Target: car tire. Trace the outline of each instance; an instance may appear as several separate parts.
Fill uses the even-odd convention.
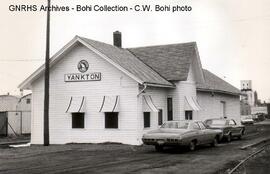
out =
[[[242,138],[242,134],[237,137],[239,141],[240,140],[242,139]]]
[[[196,147],[196,145],[195,141],[191,141],[189,144],[189,150],[191,151],[195,151]]]
[[[243,135],[244,135],[244,130],[242,130],[240,135],[238,137],[239,140],[241,140]]]
[[[163,146],[159,145],[155,145],[155,149],[158,153],[159,152],[163,151]]]
[[[212,148],[213,147],[217,146],[218,142],[218,138],[216,138],[218,137],[214,138],[213,142],[211,144]]]
[[[227,142],[231,142],[232,139],[232,135],[230,133],[227,138]]]

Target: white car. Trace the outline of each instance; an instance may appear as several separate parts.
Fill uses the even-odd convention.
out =
[[[253,121],[252,115],[247,115],[245,116],[241,116],[241,124],[246,125],[250,124],[254,124],[254,119]]]

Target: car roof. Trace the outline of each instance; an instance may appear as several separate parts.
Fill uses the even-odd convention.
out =
[[[208,120],[232,120],[229,118],[212,118],[210,119],[205,119]]]
[[[172,121],[167,121],[164,123],[168,123],[179,122],[204,122],[200,120],[170,120]]]

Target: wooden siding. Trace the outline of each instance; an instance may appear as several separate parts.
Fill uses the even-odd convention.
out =
[[[98,143],[111,141],[129,144],[139,144],[137,136],[138,136],[137,125],[137,104],[138,84],[104,60],[88,49],[81,45],[78,45],[51,69],[50,76],[50,142],[53,144],[61,144],[74,142],[79,143]],[[32,86],[33,94],[32,131],[33,129],[32,140],[32,144],[39,144],[43,143],[43,83],[43,78],[40,79],[34,82]],[[104,95],[112,96],[113,95],[119,95],[120,97],[119,128],[117,129],[104,129],[104,113],[99,113],[99,111],[102,101]],[[84,129],[71,129],[71,113],[65,113],[68,106],[69,102],[71,96],[85,96],[86,100],[85,127]],[[101,72],[102,74],[101,81],[79,82],[64,82],[64,74],[75,73],[79,73],[77,69],[77,64],[82,59],[87,60],[89,64],[89,70],[86,72]]]
[[[185,118],[184,103],[185,105],[185,96],[191,96],[196,98],[196,86],[195,79],[194,68],[193,64],[191,64],[189,74],[187,80],[188,81],[184,81],[176,82],[175,84],[177,89],[171,90],[168,95],[173,97],[173,119],[176,120],[184,120]],[[196,116],[196,112],[193,112],[193,117],[195,120]]]
[[[235,119],[239,124],[240,122],[240,102],[239,97],[235,96],[222,94],[214,93],[214,95],[211,94],[213,93],[207,92],[197,92],[198,103],[200,104],[203,110],[198,113],[198,119],[203,120],[204,120],[208,118],[219,118],[223,116],[222,102],[226,102],[225,111],[227,118],[231,118]]]

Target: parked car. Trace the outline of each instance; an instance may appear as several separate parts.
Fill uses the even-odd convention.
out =
[[[267,114],[262,113],[258,113],[257,115],[256,113],[258,121],[264,121],[265,119],[265,115]]]
[[[228,143],[229,142],[235,137],[237,137],[239,140],[244,135],[245,131],[245,127],[242,125],[237,125],[236,121],[232,119],[218,118],[214,119],[206,119],[204,123],[206,124],[207,128],[211,129],[220,130],[222,131],[222,139],[226,139]]]
[[[254,124],[254,120],[252,119],[252,115],[244,115],[246,116],[241,116],[241,124],[246,125],[250,125]]]
[[[149,145],[154,145],[157,151],[162,151],[164,146],[188,146],[191,151],[195,150],[195,149],[197,145],[206,144],[210,144],[215,147],[218,142],[218,139],[221,134],[221,131],[217,131],[209,129],[208,130],[202,121],[183,120],[185,121],[169,121],[164,123],[159,129],[151,131],[143,135],[142,140],[144,144]]]
[[[259,121],[258,116],[257,114],[253,114],[252,117],[252,119],[255,121],[253,122],[258,122]]]

